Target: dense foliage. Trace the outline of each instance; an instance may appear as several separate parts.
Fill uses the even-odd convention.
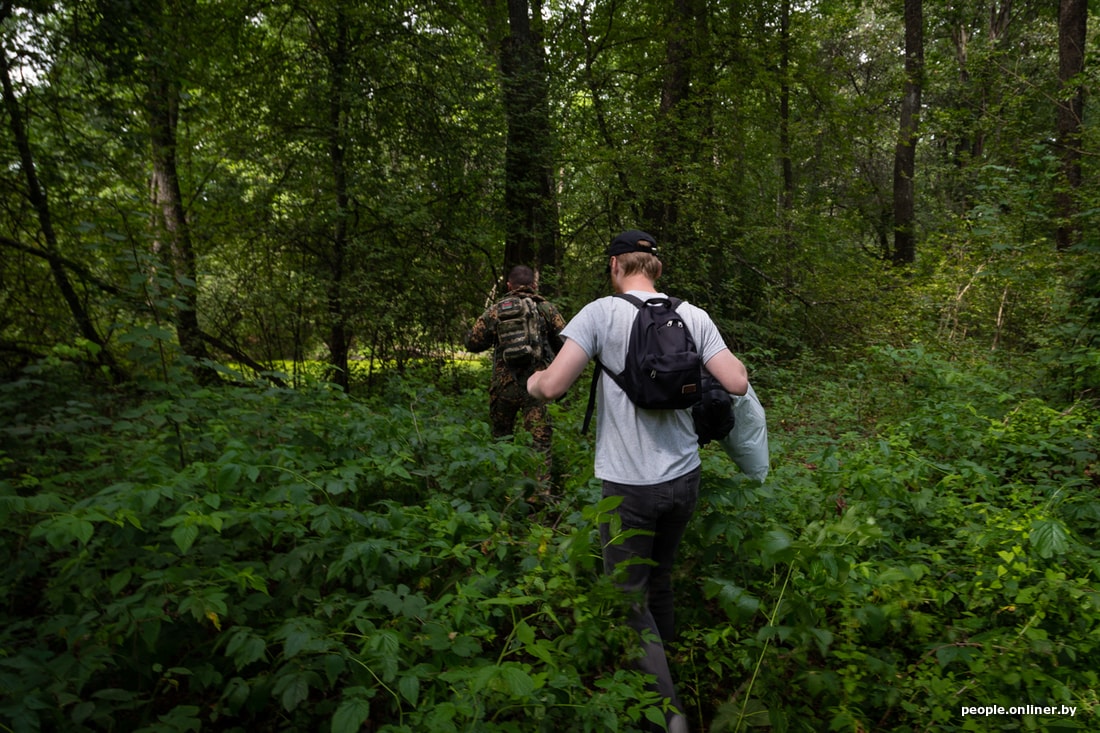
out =
[[[665,251],[667,287],[714,312],[742,350],[759,348],[789,359],[804,350],[884,339],[980,334],[990,342],[1033,348],[1035,318],[1044,321],[1081,253],[1056,250],[1055,230],[1072,224],[1095,273],[1097,190],[1091,113],[1080,118],[1081,183],[1068,191],[1055,126],[1057,100],[1094,86],[1091,67],[1072,80],[1059,79],[1058,17],[1047,2],[925,4],[924,109],[916,148],[916,263],[903,271],[890,268],[892,172],[903,78],[904,23],[898,3],[467,2],[317,0],[310,3],[189,0],[36,0],[0,3],[3,77],[0,189],[0,374],[12,375],[61,344],[108,368],[115,383],[142,369],[127,360],[128,343],[148,328],[167,329],[189,357],[250,363],[260,370],[327,360],[330,380],[345,386],[353,363],[449,354],[498,282],[527,200],[548,198],[522,161],[552,170],[553,212],[531,212],[532,241],[553,242],[552,254],[520,251],[542,267],[542,285],[570,313],[603,288],[601,253],[613,232],[636,226],[656,233]],[[1079,214],[1071,216],[1054,205],[1070,194]]]
[[[55,360],[0,388],[4,453],[0,457],[0,604],[0,720],[5,730],[229,730],[436,731],[631,730],[656,709],[640,675],[619,665],[632,649],[619,598],[601,575],[595,525],[602,513],[588,446],[577,430],[584,401],[574,394],[556,406],[555,469],[564,495],[558,505],[535,511],[524,499],[538,463],[526,440],[494,442],[487,433],[483,374],[461,367],[446,381],[433,374],[389,376],[384,400],[356,399],[332,388],[202,387],[179,377],[135,391],[94,392],[71,367]],[[811,360],[757,370],[757,387],[769,410],[774,468],[764,486],[744,480],[721,452],[704,450],[704,501],[684,543],[678,581],[681,639],[670,649],[695,724],[715,733],[768,726],[777,731],[989,730],[989,719],[962,715],[963,706],[1067,705],[1076,716],[999,716],[997,729],[1092,729],[1098,712],[1096,658],[1100,627],[1097,411],[1086,403],[1058,404],[1010,365],[962,364],[916,348],[877,348],[839,368]]]
[[[716,733],[766,727],[779,731],[1096,730],[1100,629],[1097,392],[1100,387],[1100,179],[1093,174],[1097,134],[1086,91],[1096,88],[1085,2],[787,2],[310,0],[0,0],[0,683],[0,731],[630,732],[661,712],[627,659],[635,648],[611,580],[601,575],[596,525],[605,517],[575,394],[555,404],[555,506],[527,503],[537,462],[526,439],[492,441],[485,421],[486,374],[460,350],[463,333],[496,291],[506,262],[529,259],[566,317],[605,290],[603,249],[614,231],[641,226],[662,244],[663,289],[708,308],[769,408],[774,471],[763,486],[745,480],[720,452],[704,451],[705,501],[684,543],[679,575],[681,638],[669,649],[695,726]],[[922,84],[913,173],[915,258],[893,252],[900,100]],[[964,714],[964,710],[1066,705],[1075,715]],[[923,17],[923,67],[905,65],[913,17]]]

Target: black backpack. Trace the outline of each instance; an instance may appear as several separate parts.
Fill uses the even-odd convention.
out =
[[[676,311],[682,301],[675,298],[654,297],[643,301],[633,295],[620,293],[614,296],[628,300],[638,308],[629,338],[624,369],[620,374],[608,373],[638,407],[649,409],[682,409],[698,404],[701,395],[702,363],[693,339],[685,323]],[[596,387],[603,366],[597,359],[582,433],[587,432],[594,406]]]
[[[524,296],[510,296],[499,302],[497,310],[498,320],[496,332],[502,359],[506,364],[514,369],[522,369],[532,367],[544,361],[544,353],[542,317],[539,305],[533,298]]]

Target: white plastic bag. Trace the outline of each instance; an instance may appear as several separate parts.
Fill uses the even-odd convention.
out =
[[[732,408],[735,416],[735,426],[720,442],[727,455],[740,469],[749,478],[762,482],[766,479],[770,466],[767,429],[765,411],[750,383],[747,393],[743,396],[731,395]]]

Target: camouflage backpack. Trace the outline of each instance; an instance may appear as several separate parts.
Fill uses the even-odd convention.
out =
[[[518,296],[509,296],[498,304],[497,338],[502,359],[511,368],[527,368],[535,366],[544,360],[544,349],[542,331],[542,317],[539,306],[532,297]]]

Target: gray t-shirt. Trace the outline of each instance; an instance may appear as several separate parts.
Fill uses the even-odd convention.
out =
[[[597,397],[595,476],[602,480],[631,485],[647,485],[681,477],[701,465],[690,409],[658,410],[637,408],[610,376],[600,375]],[[589,303],[566,326],[560,335],[574,341],[592,359],[598,359],[606,369],[618,374],[624,368],[628,341],[637,308],[625,299],[608,296]],[[686,324],[704,363],[727,347],[718,329],[705,311],[685,302],[677,310]],[[640,291],[630,292],[643,300],[664,295]]]

